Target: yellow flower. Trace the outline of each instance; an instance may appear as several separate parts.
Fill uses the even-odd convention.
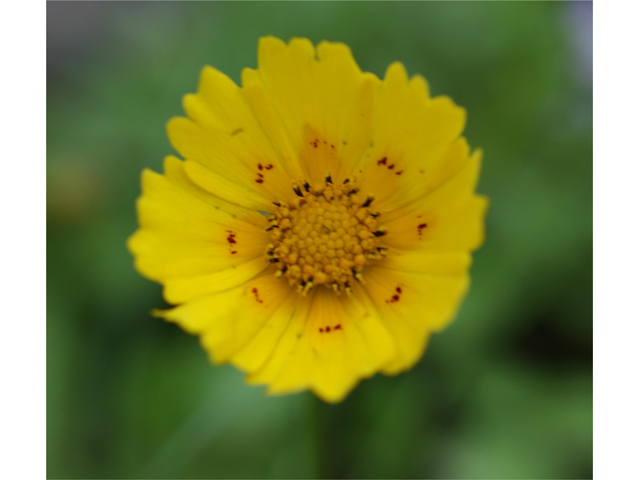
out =
[[[392,375],[412,367],[421,358],[431,333],[440,331],[452,320],[469,286],[470,252],[481,245],[487,199],[474,193],[480,168],[481,151],[471,152],[462,134],[466,112],[445,96],[430,98],[424,77],[408,78],[402,63],[393,63],[382,80],[359,69],[346,44],[322,42],[315,48],[307,39],[295,38],[287,45],[272,36],[260,39],[257,70],[243,69],[241,89],[214,67],[203,68],[197,93],[184,96],[186,116],[171,119],[167,125],[170,142],[185,160],[167,156],[162,175],[145,169],[142,175],[142,194],[137,203],[140,228],[128,241],[139,273],[162,284],[165,299],[178,307],[157,314],[200,337],[203,346],[215,364],[229,362],[246,372],[250,384],[267,384],[269,393],[285,393],[310,389],[327,402],[340,402],[359,380],[379,372]]]

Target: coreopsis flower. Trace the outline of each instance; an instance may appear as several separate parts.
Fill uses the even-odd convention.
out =
[[[197,93],[184,96],[185,117],[171,118],[167,127],[171,143],[183,158],[166,157],[163,175],[145,169],[142,175],[142,194],[137,204],[140,228],[128,241],[139,273],[162,284],[165,300],[177,307],[157,314],[201,338],[201,344],[215,364],[229,362],[247,373],[247,383],[268,385],[269,393],[285,393],[309,389],[327,402],[341,401],[359,380],[379,372],[392,375],[411,368],[421,357],[431,334],[442,330],[452,320],[469,286],[470,252],[481,245],[487,199],[474,193],[480,168],[480,151],[471,152],[462,134],[466,112],[446,96],[430,97],[426,80],[419,75],[409,79],[401,63],[390,64],[383,80],[360,70],[346,44],[322,42],[315,48],[307,39],[295,38],[288,45],[270,36],[259,41],[257,69],[242,70],[242,88],[212,66],[203,68]]]

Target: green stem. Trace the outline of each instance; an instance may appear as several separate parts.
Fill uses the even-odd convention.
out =
[[[327,442],[327,426],[326,412],[327,406],[322,400],[318,399],[315,395],[311,395],[310,408],[310,430],[312,433],[312,440],[316,477],[319,479],[331,479],[331,469],[330,454]]]

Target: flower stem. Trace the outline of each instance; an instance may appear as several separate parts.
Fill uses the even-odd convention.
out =
[[[310,429],[312,437],[313,453],[316,474],[316,478],[321,479],[328,479],[332,478],[331,473],[331,469],[330,454],[327,442],[327,436],[328,428],[326,414],[325,416],[327,406],[319,399],[315,395],[311,395],[310,410]]]

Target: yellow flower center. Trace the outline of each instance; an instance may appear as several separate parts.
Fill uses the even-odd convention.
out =
[[[305,296],[314,285],[322,284],[333,289],[338,295],[342,292],[351,293],[350,284],[353,280],[363,282],[362,271],[365,266],[384,256],[386,249],[379,246],[381,237],[386,233],[384,229],[378,229],[379,214],[368,209],[375,199],[370,196],[363,200],[354,181],[348,180],[336,187],[328,175],[325,182],[311,185],[304,181],[301,187],[294,183],[295,194],[288,203],[273,202],[277,207],[275,213],[267,217],[270,225],[266,230],[271,232],[272,243],[267,246],[267,261],[278,264],[277,277],[284,276],[288,278],[290,285],[297,287],[297,291]]]

